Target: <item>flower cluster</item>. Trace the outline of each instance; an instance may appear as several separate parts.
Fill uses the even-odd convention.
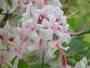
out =
[[[62,7],[62,6],[59,2],[59,0],[17,0],[16,3],[20,9],[20,11],[25,10],[22,13],[22,17],[21,22],[22,22],[21,26],[19,26],[11,28],[11,26],[7,28],[2,31],[0,31],[1,32],[6,31],[5,35],[6,34],[7,35],[6,37],[3,33],[3,37],[5,37],[4,41],[6,40],[5,45],[7,45],[9,49],[9,52],[7,49],[7,55],[11,56],[8,53],[9,53],[14,56],[16,56],[20,58],[24,55],[23,54],[27,52],[28,51],[32,52],[33,51],[41,49],[45,51],[46,52],[46,56],[50,57],[54,57],[54,51],[58,49],[59,48],[63,48],[61,49],[67,50],[67,48],[64,48],[62,45],[64,42],[69,43],[69,42],[71,38],[69,31],[69,26],[66,21],[66,16],[64,16],[64,13],[60,7]],[[1,62],[1,58],[3,54],[0,53],[0,60]],[[2,36],[0,36],[0,40],[2,40]],[[10,39],[7,38],[10,37]],[[2,52],[1,50],[0,52]]]
[[[69,42],[71,38],[69,31],[69,25],[68,25],[66,20],[66,16],[64,16],[64,12],[63,11],[60,7],[62,7],[62,6],[59,1],[60,0],[38,0],[40,1],[34,0],[28,0],[31,1],[31,2],[25,5],[26,9],[24,13],[23,12],[23,17],[21,21],[22,22],[22,26],[21,29],[25,30],[25,33],[29,34],[29,38],[31,39],[31,43],[28,45],[31,45],[27,48],[31,48],[28,50],[32,51],[30,50],[35,49],[31,47],[32,39],[34,43],[32,44],[33,46],[34,48],[34,46],[38,48],[37,49],[39,49],[40,47],[46,48],[47,57],[48,56],[53,57],[53,51],[57,50],[59,48],[63,48],[61,49],[67,50],[68,48],[69,47],[65,48],[62,45],[64,42],[69,43]],[[43,42],[41,45],[41,41]],[[37,47],[39,46],[40,46],[39,48]],[[33,45],[34,44],[36,45]]]

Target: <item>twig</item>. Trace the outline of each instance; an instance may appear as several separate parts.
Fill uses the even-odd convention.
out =
[[[90,33],[90,30],[86,30],[88,31],[83,31],[75,32],[71,32],[69,33],[73,36],[79,36]]]

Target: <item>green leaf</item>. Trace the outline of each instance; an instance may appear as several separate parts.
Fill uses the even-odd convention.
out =
[[[30,65],[30,68],[41,68],[41,64],[40,63],[37,63]],[[49,65],[48,64],[44,64],[44,67],[42,68],[49,68]]]
[[[90,34],[86,34],[86,36],[85,34],[83,40],[88,43],[90,43]]]
[[[21,60],[20,59],[18,66],[18,68],[31,68],[29,66],[25,61]]]
[[[68,18],[68,22],[72,30],[77,30],[78,26],[79,28],[79,23],[77,19],[78,18],[72,17],[69,19]]]

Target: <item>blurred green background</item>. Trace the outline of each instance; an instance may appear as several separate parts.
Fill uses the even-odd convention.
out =
[[[70,27],[72,31],[78,31],[85,30],[85,31],[90,29],[90,0],[61,0],[62,4],[63,2],[64,9],[63,9],[65,13],[66,16],[68,16],[68,22],[70,25]],[[89,64],[90,62],[90,33],[85,33],[87,34],[84,34],[80,36],[74,37],[69,45],[71,46],[69,53],[68,51],[69,63],[73,65],[78,61],[84,56],[86,56],[88,59]]]

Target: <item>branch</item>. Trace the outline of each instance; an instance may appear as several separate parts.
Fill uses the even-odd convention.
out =
[[[73,36],[79,36],[90,33],[90,28],[89,30],[76,32],[71,32],[69,33]]]

